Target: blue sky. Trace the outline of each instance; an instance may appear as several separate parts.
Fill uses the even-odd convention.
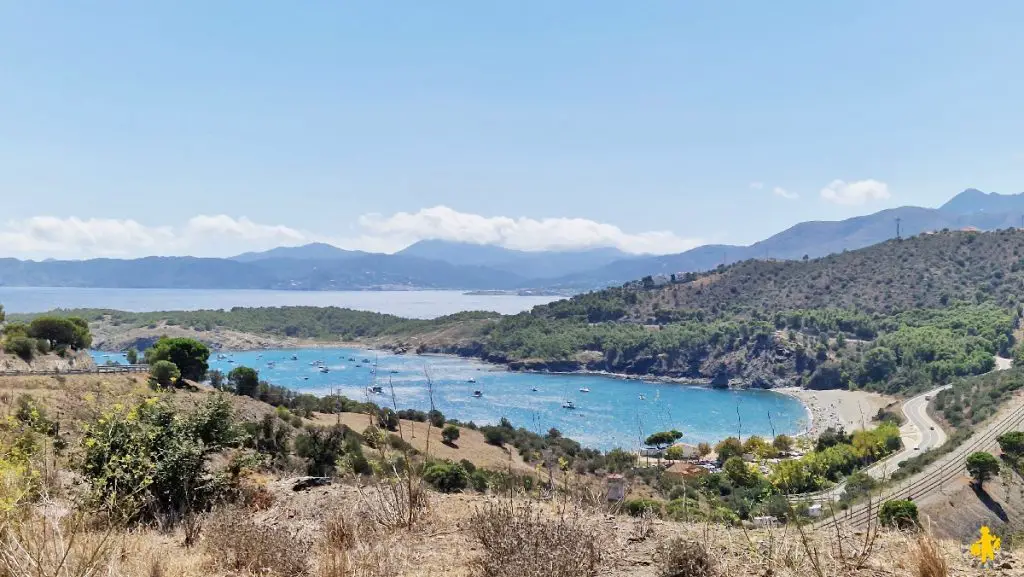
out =
[[[803,220],[843,218],[905,204],[936,206],[966,187],[1013,194],[1024,190],[1024,117],[1021,113],[1024,2],[797,2],[771,2],[160,2],[10,2],[0,6],[0,256],[83,256],[193,253],[213,254],[321,239],[355,248],[390,250],[420,238],[441,237],[533,248],[610,244],[634,251],[673,252],[701,242],[751,243]]]

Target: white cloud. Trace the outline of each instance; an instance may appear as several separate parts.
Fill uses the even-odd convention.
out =
[[[698,239],[682,238],[669,231],[652,231],[637,233],[628,233],[613,225],[580,218],[553,218],[535,219],[531,218],[491,217],[459,212],[445,206],[436,206],[413,213],[400,212],[388,217],[377,215],[363,215],[358,223],[372,235],[401,238],[407,240],[436,239],[497,245],[520,250],[573,249],[597,247],[614,247],[630,253],[652,253],[663,254],[683,251],[701,244]]]
[[[798,193],[788,191],[781,187],[776,186],[772,189],[772,193],[775,195],[788,200],[794,200],[800,197]]]
[[[821,197],[827,201],[842,205],[862,205],[869,201],[876,200],[884,200],[891,197],[886,183],[871,179],[849,182],[836,179],[820,191]]]
[[[380,252],[393,252],[419,240],[438,239],[497,245],[520,250],[571,249],[598,247],[615,247],[627,252],[664,254],[683,251],[701,244],[700,240],[680,237],[670,231],[625,232],[613,225],[580,218],[550,218],[544,219],[491,217],[459,212],[442,205],[411,213],[401,212],[388,216],[370,214],[358,217],[360,232],[355,236],[340,238],[283,226],[257,223],[247,218],[222,215],[197,215],[181,225],[146,225],[130,219],[89,219],[40,216],[0,224],[0,255],[24,258],[85,258],[102,257],[125,258],[154,255],[230,256],[242,252],[264,250],[279,246],[295,246],[311,242],[326,242],[344,248]]]
[[[755,181],[749,184],[749,188],[752,190],[759,190],[763,189],[764,185],[764,183]]]
[[[9,221],[0,231],[0,244],[5,252],[28,257],[82,258],[97,257],[129,257],[147,255],[170,255],[225,256],[248,250],[259,250],[284,245],[295,245],[310,241],[308,235],[283,226],[271,226],[258,224],[244,217],[236,219],[225,215],[208,216],[200,214],[179,227],[162,225],[149,227],[131,219],[88,219],[39,216],[17,221]]]

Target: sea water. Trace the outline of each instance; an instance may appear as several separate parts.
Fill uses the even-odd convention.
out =
[[[35,313],[60,308],[105,308],[135,312],[211,309],[229,309],[233,307],[333,306],[426,319],[463,311],[476,310],[494,311],[504,314],[513,314],[562,298],[555,296],[470,294],[459,291],[434,290],[388,291],[311,291],[289,290],[181,289],[74,288],[68,287],[0,287],[0,302],[8,313]]]
[[[226,359],[210,358],[210,368],[228,372],[234,367],[247,366],[258,370],[262,380],[294,390],[319,395],[337,393],[359,401],[369,400],[383,406],[429,410],[432,404],[447,417],[478,424],[496,424],[503,416],[516,425],[544,435],[552,427],[585,446],[605,450],[618,447],[635,450],[640,446],[640,439],[654,432],[673,429],[684,432],[683,442],[716,441],[729,436],[797,434],[808,426],[804,404],[794,398],[776,392],[757,390],[721,390],[680,384],[621,379],[607,376],[509,372],[502,367],[455,357],[423,355],[396,355],[388,352],[341,348],[316,348],[225,353]],[[95,353],[97,362],[123,361],[123,356]],[[383,386],[384,394],[374,394],[367,389],[374,384]],[[316,362],[321,360],[329,372],[321,372]],[[566,401],[574,402],[576,409],[562,408]],[[427,375],[433,383],[432,394],[427,385]],[[473,397],[474,391],[481,391],[482,397]]]

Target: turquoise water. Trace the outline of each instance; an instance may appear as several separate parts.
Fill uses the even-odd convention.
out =
[[[805,407],[794,398],[768,391],[725,391],[677,384],[645,382],[592,375],[555,375],[511,372],[492,365],[455,357],[404,355],[353,349],[304,349],[233,352],[229,361],[211,358],[210,367],[226,372],[239,365],[257,368],[263,380],[299,391],[322,395],[336,392],[357,400],[370,400],[382,406],[391,406],[391,396],[369,393],[366,388],[377,382],[389,393],[388,380],[392,382],[398,408],[430,409],[430,400],[423,372],[428,371],[434,383],[434,403],[447,417],[484,424],[495,424],[504,416],[516,426],[543,433],[552,427],[587,446],[606,450],[617,447],[636,449],[641,435],[674,428],[684,432],[684,442],[715,441],[737,433],[739,412],[743,436],[775,433],[797,434],[807,426]],[[324,374],[310,363],[322,359],[330,371]],[[98,362],[122,359],[116,354],[108,358],[97,352]],[[562,407],[564,400],[572,400],[577,408],[573,411]],[[477,399],[471,395],[479,389],[484,395]],[[377,363],[376,373],[371,372],[374,359]]]

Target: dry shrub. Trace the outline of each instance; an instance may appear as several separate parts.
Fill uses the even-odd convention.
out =
[[[711,577],[717,574],[715,564],[712,556],[705,544],[695,540],[683,539],[674,539],[664,545],[660,553],[660,576],[665,577]]]
[[[916,577],[947,577],[949,573],[947,562],[936,540],[929,534],[921,533],[917,538],[915,542],[910,548],[912,566],[916,567]]]
[[[362,501],[361,513],[368,519],[380,527],[391,530],[412,527],[426,515],[429,505],[428,494],[420,479],[408,476],[379,479],[369,487],[360,490]]]
[[[253,573],[269,573],[285,577],[295,577],[307,574],[307,546],[283,528],[259,525],[253,520],[250,512],[240,509],[225,509],[215,514],[208,524],[205,542],[209,553],[225,568],[236,571],[246,570]]]
[[[596,575],[601,558],[601,545],[597,529],[588,523],[578,508],[565,509],[552,516],[546,516],[535,504],[528,502],[519,504],[510,500],[489,504],[476,510],[469,522],[470,532],[484,547],[484,555],[472,563],[480,577],[587,577]]]
[[[4,577],[91,577],[110,574],[117,560],[112,527],[99,531],[88,531],[88,518],[82,513],[74,512],[49,504],[27,511],[22,517],[6,516],[0,528],[0,574]]]
[[[386,536],[378,534],[368,522],[360,522],[364,517],[354,518],[345,512],[337,512],[325,520],[323,527],[323,538],[320,549],[318,577],[389,577],[400,573],[398,565],[403,544],[401,540],[392,543],[386,541]]]

